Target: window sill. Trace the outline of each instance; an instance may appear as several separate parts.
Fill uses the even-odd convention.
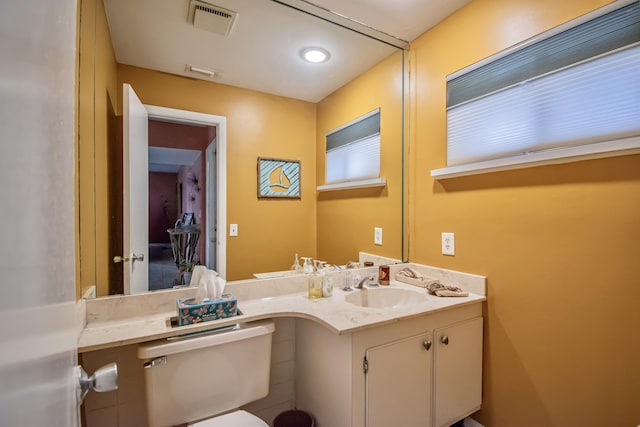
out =
[[[634,137],[609,142],[597,143],[574,147],[554,149],[531,153],[520,156],[477,162],[431,170],[431,176],[438,180],[501,171],[519,169],[552,164],[560,164],[586,160],[634,154],[640,153],[640,137]]]
[[[362,188],[375,187],[382,187],[386,186],[386,178],[371,178],[373,179],[368,179],[353,181],[344,182],[332,184],[317,186],[317,191],[323,192],[328,191],[332,191],[341,190]]]

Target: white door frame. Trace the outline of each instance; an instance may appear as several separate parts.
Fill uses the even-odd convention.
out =
[[[227,199],[226,182],[226,117],[190,111],[150,105],[144,104],[150,119],[153,119],[175,123],[210,126],[216,126],[217,154],[217,160],[216,171],[217,175],[216,190],[218,203],[216,203],[217,228],[216,268],[217,274],[226,279],[226,229],[227,225],[226,212],[226,203]],[[207,213],[209,210],[209,200],[207,200]]]
[[[218,163],[217,158],[217,136],[208,145],[205,152],[206,158],[206,177],[207,201],[217,200],[217,191],[214,187],[217,182],[217,167]],[[207,243],[205,249],[205,257],[208,268],[217,268],[217,250],[216,250],[218,234],[216,216],[208,204],[206,211],[206,215]],[[214,250],[212,248],[212,243],[215,243]],[[220,230],[224,234],[225,230]],[[216,209],[217,211],[217,202]]]

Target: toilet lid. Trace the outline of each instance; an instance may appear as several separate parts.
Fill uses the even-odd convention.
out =
[[[259,418],[243,410],[239,410],[234,412],[201,421],[190,425],[194,427],[269,427],[269,425]]]

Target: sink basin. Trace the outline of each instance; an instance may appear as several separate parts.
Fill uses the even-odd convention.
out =
[[[360,290],[356,290],[346,295],[345,300],[349,303],[362,307],[377,308],[391,308],[408,307],[416,305],[426,301],[427,299],[426,291],[421,292],[398,288],[393,288],[382,287]]]

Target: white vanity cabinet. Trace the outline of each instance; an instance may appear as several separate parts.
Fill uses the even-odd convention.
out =
[[[427,425],[430,417],[431,386],[432,380],[431,366],[432,356],[432,333],[426,333],[367,349],[365,357],[365,378],[366,390],[365,394],[366,426],[371,427],[406,426],[416,425],[416,420],[421,420],[421,425]]]
[[[480,409],[482,389],[482,340],[483,320],[479,317],[436,330],[434,334],[434,361],[433,378],[434,390],[433,395],[434,427],[441,427],[448,426],[462,418]]]
[[[479,409],[481,401],[482,357],[482,323],[481,302],[418,316],[342,335],[335,334],[323,326],[308,320],[297,320],[296,335],[296,406],[313,414],[318,427],[344,426],[359,427],[379,427],[393,426],[404,427],[447,426]]]

